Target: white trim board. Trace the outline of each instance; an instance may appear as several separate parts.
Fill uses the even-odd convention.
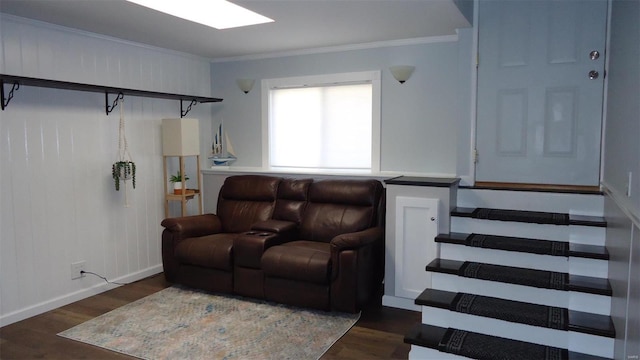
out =
[[[629,198],[614,188],[604,180],[601,184],[604,192],[607,196],[610,196],[613,201],[635,225],[636,227],[640,227],[640,214],[638,209],[634,205]]]
[[[100,280],[100,282],[88,288],[83,289],[55,298],[0,316],[0,327],[4,326],[35,316],[75,302],[119,287],[121,285],[109,284]],[[160,264],[149,268],[111,280],[113,282],[120,282],[131,283],[160,273],[164,270],[162,264]]]
[[[402,309],[414,311],[418,312],[422,310],[422,306],[416,305],[414,300],[406,298],[399,297],[388,295],[383,295],[382,300],[382,305],[384,306]]]

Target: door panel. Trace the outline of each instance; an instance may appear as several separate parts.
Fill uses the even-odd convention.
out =
[[[508,90],[499,90],[497,96],[498,103],[496,112],[497,118],[497,151],[500,156],[512,156],[514,155],[521,156],[526,154],[527,122],[527,101],[528,97],[526,89],[512,89]]]
[[[479,2],[479,46],[477,139],[478,161],[476,171],[476,181],[578,185],[599,185],[601,122],[603,92],[604,52],[607,5],[606,0],[575,1],[539,0],[494,0]],[[591,60],[590,53],[596,49],[601,56]],[[596,79],[590,79],[589,74],[593,70],[600,74]]]
[[[427,259],[437,257],[437,245],[433,240],[438,234],[438,215],[439,199],[433,198],[422,198],[398,196],[396,200],[396,222],[395,239],[396,243],[395,288],[395,296],[413,299],[417,298],[425,288],[431,288],[431,274],[424,269]]]

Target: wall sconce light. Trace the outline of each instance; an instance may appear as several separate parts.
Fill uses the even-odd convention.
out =
[[[250,92],[252,89],[254,85],[255,81],[254,79],[237,79],[236,81],[238,86],[242,92],[243,91],[246,94]]]
[[[401,84],[402,84],[410,78],[415,68],[414,66],[393,66],[389,68],[389,69],[395,79]]]

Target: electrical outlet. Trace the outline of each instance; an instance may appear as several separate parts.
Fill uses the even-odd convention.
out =
[[[85,261],[80,261],[71,264],[71,280],[78,279],[85,276],[85,275],[80,272],[85,271]]]

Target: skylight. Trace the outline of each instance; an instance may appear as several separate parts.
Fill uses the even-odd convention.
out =
[[[127,1],[178,17],[218,29],[225,29],[273,22],[274,20],[242,7],[225,0],[127,0]]]

